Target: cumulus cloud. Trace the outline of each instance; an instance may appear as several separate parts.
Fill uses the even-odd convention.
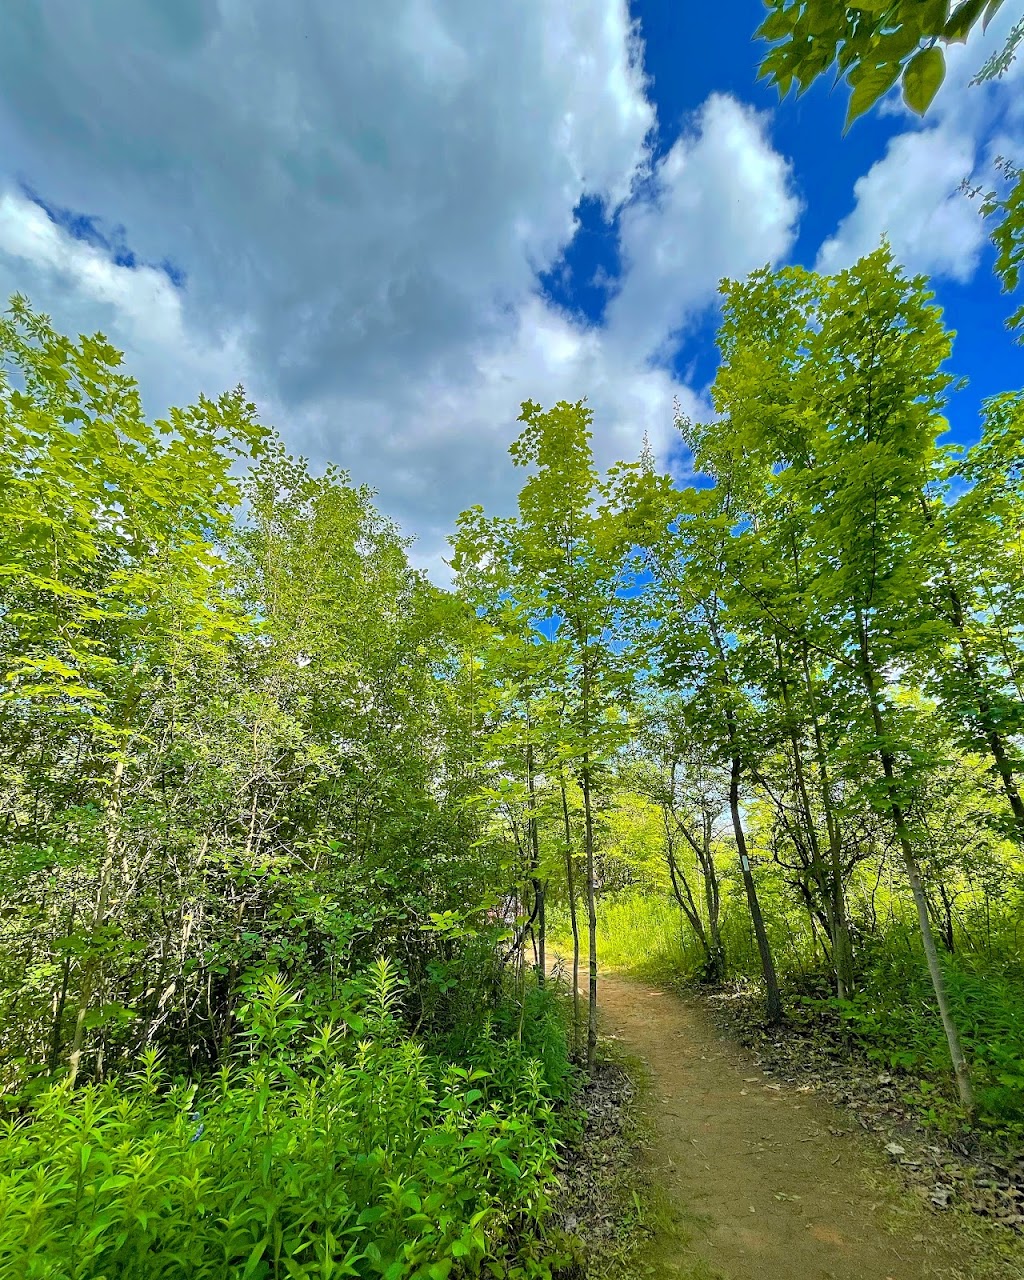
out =
[[[519,482],[506,455],[521,400],[588,399],[596,414],[595,445],[601,463],[638,454],[644,431],[667,457],[674,395],[696,413],[696,397],[663,367],[674,334],[710,303],[720,274],[735,275],[788,251],[798,211],[786,163],[772,148],[765,119],[718,94],[698,112],[686,134],[652,170],[649,147],[655,119],[626,0],[526,0],[516,5],[481,5],[474,0],[389,0],[371,7],[302,0],[284,7],[269,0],[180,0],[174,7],[151,0],[54,0],[9,19],[0,53],[0,218],[0,290],[21,289],[72,332],[102,328],[127,351],[152,410],[242,381],[291,446],[319,462],[330,457],[379,490],[381,506],[421,539],[420,560],[436,567],[455,514],[472,501],[507,509]],[[575,230],[574,211],[583,197],[598,199],[620,230],[623,268],[602,327],[564,314],[539,292],[538,274],[557,265]],[[122,226],[133,253],[124,259],[72,235],[15,186],[19,178],[50,204],[85,211],[100,228]],[[184,269],[183,286],[152,265],[167,260]]]
[[[837,271],[876,247],[882,235],[887,235],[896,258],[910,270],[948,277],[965,283],[976,271],[986,233],[977,209],[959,190],[961,182],[975,170],[977,147],[975,138],[959,130],[953,122],[943,122],[939,127],[899,135],[890,142],[884,157],[854,184],[855,208],[841,223],[835,235],[822,244],[818,259],[818,270]]]
[[[784,258],[793,243],[800,205],[791,188],[789,163],[773,149],[767,131],[767,119],[728,96],[714,93],[695,116],[692,124],[659,163],[648,198],[634,202],[621,216],[621,246],[625,272],[622,286],[609,305],[609,322],[640,355],[663,355],[675,335],[715,297],[721,277],[743,275],[768,261]]]
[[[59,329],[73,334],[103,331],[126,356],[127,366],[143,385],[150,409],[161,414],[188,389],[187,398],[194,399],[201,392],[214,395],[246,378],[247,357],[241,334],[233,331],[214,338],[211,334],[197,335],[190,330],[184,316],[183,295],[164,270],[148,265],[120,265],[102,248],[73,237],[24,194],[9,189],[0,193],[0,296],[4,299],[17,292],[25,293],[38,310],[51,313]]]
[[[189,272],[192,323],[227,322],[243,312],[251,318],[255,360],[270,365],[289,404],[333,389],[374,387],[384,376],[417,376],[439,359],[452,365],[462,344],[502,325],[502,310],[572,238],[574,207],[585,193],[615,205],[626,197],[646,158],[647,136],[654,122],[625,0],[530,0],[520,5],[482,5],[473,0],[390,0],[374,5],[337,4],[326,0],[226,0],[168,5],[161,0],[57,0],[10,17],[0,51],[0,136],[7,154],[34,176],[43,151],[48,199],[128,225],[141,257],[157,260],[169,254]]]
[[[923,124],[903,105],[896,89],[883,105],[884,114],[903,117],[913,127],[891,139],[885,153],[854,185],[854,207],[820,248],[818,269],[835,272],[876,247],[882,235],[887,236],[897,258],[909,269],[966,283],[977,269],[988,232],[975,204],[959,190],[965,178],[986,185],[993,182],[993,162],[1000,149],[995,136],[1001,132],[1005,149],[1016,150],[1021,143],[1019,90],[1024,80],[1024,63],[1019,59],[1001,80],[974,87],[970,82],[990,53],[1003,45],[1014,15],[1004,11],[985,34],[977,30],[967,45],[952,45],[946,50],[947,76]]]

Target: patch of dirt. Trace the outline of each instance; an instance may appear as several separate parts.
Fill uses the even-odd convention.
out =
[[[945,1135],[927,1127],[904,1097],[916,1082],[898,1071],[882,1070],[861,1051],[844,1044],[838,1027],[828,1026],[821,1014],[814,1029],[791,1019],[782,1029],[764,1027],[757,996],[745,991],[719,990],[697,998],[707,1008],[716,1025],[729,1031],[751,1055],[764,1075],[789,1089],[816,1093],[848,1112],[863,1131],[870,1133],[918,1196],[935,1210],[962,1207],[995,1224],[1024,1234],[1024,1152],[997,1150],[978,1133]]]
[[[600,985],[603,1029],[645,1060],[650,1071],[656,1135],[649,1156],[651,1167],[692,1227],[687,1241],[664,1233],[654,1242],[648,1258],[654,1277],[717,1276],[729,1280],[918,1280],[969,1275],[958,1267],[955,1249],[936,1231],[937,1220],[905,1203],[884,1158],[870,1148],[850,1118],[828,1106],[808,1089],[770,1077],[715,1027],[699,1003],[608,974]]]

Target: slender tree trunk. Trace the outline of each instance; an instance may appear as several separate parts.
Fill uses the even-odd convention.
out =
[[[727,971],[727,960],[720,927],[720,896],[717,883],[717,873],[709,856],[710,874],[705,866],[705,895],[708,909],[709,925],[713,956],[713,966],[709,977],[709,981],[720,982],[725,978]]]
[[[703,830],[701,844],[697,854],[704,881],[705,898],[708,914],[708,925],[713,951],[713,968],[708,980],[722,981],[726,974],[726,956],[720,928],[720,912],[721,902],[720,887],[712,849],[713,827],[712,820],[705,808],[702,817]]]
[[[543,988],[546,978],[546,897],[545,886],[540,874],[541,865],[537,814],[533,742],[527,742],[526,758],[530,812],[531,876],[534,895],[536,918],[537,977],[538,985]]]
[[[810,673],[805,652],[804,658],[813,723],[820,786],[829,844],[829,858],[827,864],[823,858],[811,808],[799,732],[795,723],[780,637],[775,635],[777,661],[784,707],[789,723],[789,734],[793,751],[795,780],[808,838],[816,882],[821,886],[825,900],[827,930],[830,938],[837,996],[841,1000],[847,999],[853,987],[852,952],[847,919],[841,849],[841,837],[835,822],[831,804],[830,785],[823,757],[823,746],[809,679]]]
[[[576,897],[575,875],[573,863],[571,825],[564,774],[560,774],[560,785],[565,835],[567,888],[573,944],[572,990],[573,1008],[573,1051],[578,1053],[579,1045],[580,1017],[579,990],[580,948],[580,936]]]
[[[833,962],[839,999],[847,999],[854,989],[853,953],[848,920],[842,851],[842,835],[832,803],[832,786],[829,774],[811,667],[807,637],[801,629],[799,652],[806,696],[814,740],[817,771],[829,845],[831,897]],[[802,579],[797,543],[793,537],[791,547],[795,578],[799,586]]]
[[[782,1020],[783,1010],[776,969],[752,873],[739,805],[739,786],[743,764],[738,749],[738,735],[734,708],[729,700],[732,692],[732,685],[724,645],[719,630],[716,616],[709,614],[710,631],[719,659],[721,675],[726,697],[725,719],[730,750],[730,771],[729,804],[751,922],[759,952],[766,991],[766,1019],[770,1026]]]
[[[1011,761],[1008,756],[1005,741],[992,722],[992,708],[984,689],[984,680],[966,632],[958,597],[951,585],[949,589],[953,607],[955,624],[960,632],[958,641],[965,671],[975,688],[977,706],[986,744],[993,761],[1015,822],[1018,842],[1024,839],[1024,805]]]
[[[752,873],[739,805],[739,782],[741,774],[741,763],[738,756],[733,755],[731,762],[729,798],[730,810],[750,916],[760,957],[766,992],[766,1020],[771,1025],[777,1024],[783,1018],[783,1009],[775,965]]]
[[[950,608],[950,617],[957,632],[964,672],[972,685],[984,737],[1015,821],[1018,841],[1024,839],[1024,805],[1011,761],[1008,756],[1005,741],[993,721],[992,708],[985,680],[968,634],[963,604],[954,580],[949,561],[945,560],[943,567],[943,580]],[[923,493],[920,498],[922,511],[929,526],[934,526],[934,516]]]
[[[679,867],[675,858],[674,843],[666,814],[663,810],[666,832],[666,854],[672,888],[677,904],[689,923],[701,946],[707,963],[711,963],[711,952],[708,934],[700,914],[689,882],[685,874]]]
[[[940,881],[937,887],[943,910],[943,914],[940,923],[940,933],[946,950],[952,955],[955,950],[955,941],[954,924],[952,910],[952,904],[944,884]]]
[[[598,990],[597,927],[595,851],[589,754],[584,753],[581,777],[584,806],[587,891],[589,980],[587,1054],[587,1071],[592,1077],[596,1065]]]
[[[961,1045],[957,1026],[950,1006],[930,920],[927,900],[909,829],[900,800],[893,755],[886,744],[888,740],[878,692],[878,681],[872,665],[867,629],[862,610],[856,610],[860,656],[860,673],[870,707],[874,731],[879,743],[879,754],[890,802],[890,809],[915,903],[921,936],[931,980],[947,1041],[962,1106],[968,1115],[974,1113],[975,1101],[970,1072]]]
[[[110,895],[120,840],[120,823],[121,789],[124,772],[124,759],[122,755],[115,763],[105,817],[105,855],[101,870],[91,931],[90,949],[83,968],[76,1018],[68,1069],[69,1085],[74,1088],[79,1074],[85,1039],[85,1023],[100,976],[100,959],[97,953],[99,931],[105,923],[108,915]]]

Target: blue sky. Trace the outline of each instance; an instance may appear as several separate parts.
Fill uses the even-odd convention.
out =
[[[102,330],[125,351],[152,413],[241,382],[293,448],[321,463],[331,458],[380,491],[380,505],[418,539],[417,558],[443,581],[446,534],[465,505],[508,510],[521,479],[506,459],[521,400],[590,399],[599,462],[636,456],[646,431],[663,463],[684,471],[672,426],[672,401],[703,415],[715,364],[715,294],[720,275],[741,276],[767,261],[837,270],[876,245],[883,230],[908,268],[928,272],[958,335],[952,368],[971,379],[950,410],[956,438],[974,438],[980,399],[1023,382],[1021,352],[1002,326],[1011,302],[999,292],[978,210],[955,191],[962,177],[989,178],[995,154],[1024,154],[1024,79],[1019,62],[1001,83],[970,89],[968,81],[1022,10],[1019,0],[1006,5],[986,37],[951,51],[949,77],[923,124],[892,98],[842,137],[847,91],[823,83],[786,103],[756,78],[759,0],[697,6],[674,0],[388,0],[360,7],[324,0],[51,0],[13,8],[0,49],[0,292],[23,291],[68,332]]]
[[[711,6],[689,6],[674,0],[632,0],[631,11],[640,24],[645,40],[644,64],[660,125],[656,153],[668,150],[692,110],[711,93],[729,93],[772,115],[772,137],[777,148],[793,160],[797,188],[804,203],[797,235],[787,260],[814,268],[820,247],[849,212],[854,185],[884,153],[890,140],[906,132],[907,118],[877,110],[862,118],[843,136],[848,90],[824,78],[799,98],[793,93],[781,103],[776,90],[757,77],[763,43],[750,39],[764,9],[758,0]],[[948,326],[957,332],[951,369],[968,379],[968,387],[950,402],[950,440],[968,444],[978,437],[979,407],[986,397],[1024,384],[1024,352],[1002,323],[1011,308],[992,271],[993,251],[986,241],[977,267],[965,283],[940,272],[933,281]],[[595,201],[581,209],[581,230],[561,261],[544,278],[544,286],[555,300],[599,321],[603,310],[604,292],[589,285],[596,271],[617,271],[616,237]],[[703,385],[713,380],[718,357],[715,341],[716,314],[710,309],[681,344],[674,368]],[[980,66],[983,56],[973,55],[970,67]],[[571,269],[566,280],[562,269],[567,261]],[[985,47],[999,43],[994,36]]]

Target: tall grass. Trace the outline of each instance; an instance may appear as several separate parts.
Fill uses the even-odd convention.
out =
[[[662,984],[688,977],[700,968],[702,957],[677,907],[667,897],[624,894],[602,899],[598,916],[598,957],[601,968],[630,974]],[[572,944],[567,915],[553,914],[549,949],[566,963],[571,964]],[[581,966],[586,966],[586,940],[584,936]]]

